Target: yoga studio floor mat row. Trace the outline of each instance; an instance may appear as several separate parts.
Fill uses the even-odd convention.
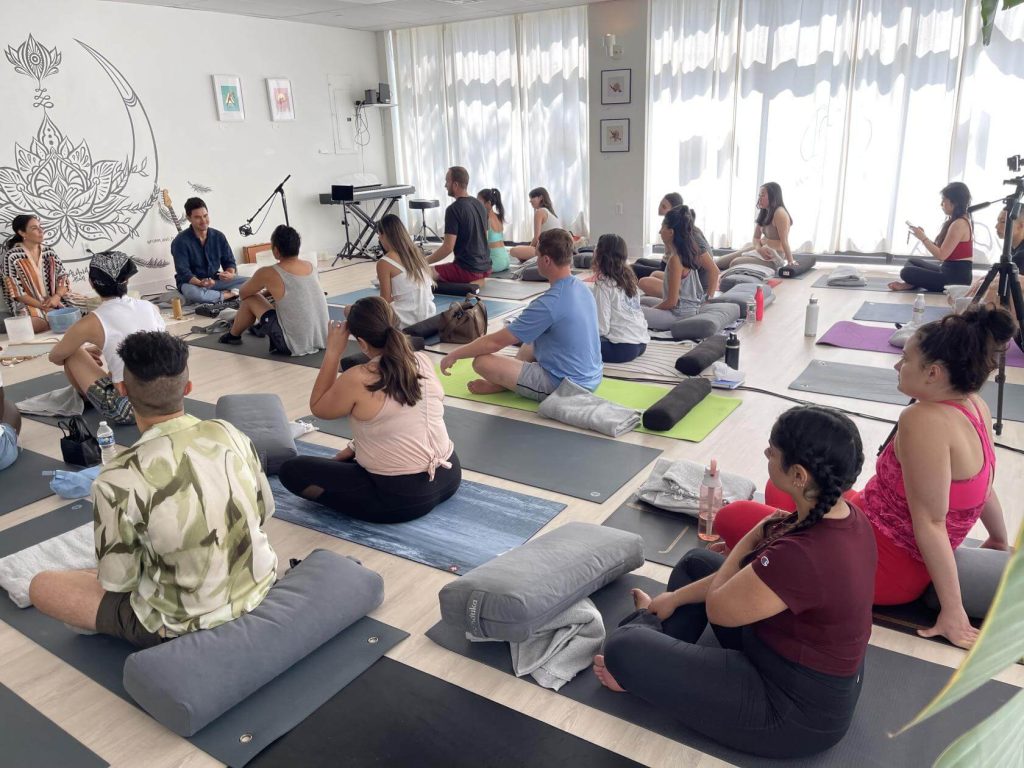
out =
[[[948,744],[1003,705],[1020,689],[1000,682],[989,682],[957,704],[898,737],[889,736],[911,720],[944,685],[954,670],[870,645],[865,664],[864,683],[851,728],[841,743],[819,755],[803,759],[771,760],[730,750],[687,728],[662,711],[633,696],[604,689],[590,671],[585,669],[555,695],[562,695],[737,766],[754,768],[768,765],[885,768],[896,766],[929,766]],[[428,638],[449,650],[503,672],[513,674],[508,644],[495,642],[474,643],[467,640],[463,631],[440,622],[427,631]],[[626,575],[591,596],[609,632],[634,609],[629,589],[637,587],[653,595],[663,592],[665,586],[645,577]]]
[[[510,279],[501,279],[492,277],[486,280],[479,293],[482,297],[519,301],[527,301],[547,291],[550,286],[547,282],[527,282]]]
[[[444,414],[445,423],[463,468],[530,486],[571,496],[600,504],[629,482],[662,453],[658,450],[623,442],[464,409],[447,407]],[[302,420],[314,423],[322,432],[344,438],[352,438],[347,419],[326,421],[308,415]]]
[[[728,417],[741,403],[740,399],[710,394],[669,431],[661,432],[640,427],[636,431],[682,440],[700,442]],[[461,359],[451,368],[451,376],[439,375],[445,394],[455,398],[486,403],[533,412],[538,411],[539,403],[512,392],[505,392],[489,395],[477,395],[470,392],[467,387],[468,382],[480,377],[473,371],[471,361]],[[597,396],[618,404],[641,411],[649,407],[666,395],[669,389],[655,385],[605,378],[595,392]]]
[[[20,768],[105,768],[109,764],[80,743],[5,686],[0,685],[0,761],[5,765]]]
[[[632,496],[603,521],[602,525],[637,534],[643,539],[644,560],[673,568],[687,551],[704,545],[698,537],[697,519],[684,514],[674,513],[659,509]]]
[[[863,303],[854,316],[853,320],[899,324],[908,324],[912,320],[913,307],[912,303],[869,302]],[[940,319],[952,311],[949,306],[926,306],[924,312],[925,323]]]
[[[9,513],[54,494],[49,485],[52,478],[52,472],[56,470],[76,471],[82,468],[66,464],[62,461],[25,449],[21,449],[17,460],[4,470],[0,470],[0,516]]]
[[[294,364],[314,368],[321,368],[325,352],[321,351],[310,355],[296,356],[269,353],[269,340],[265,338],[259,338],[246,332],[242,334],[242,342],[239,346],[219,343],[220,333],[210,334],[193,339],[187,343],[191,346],[278,362]],[[350,339],[345,351],[342,356],[357,354],[361,351],[355,339]]]
[[[288,768],[322,766],[443,766],[447,768],[520,768],[524,766],[563,766],[567,768],[631,768],[640,764],[474,693],[388,658],[381,659],[284,737],[278,740],[250,764],[251,768]]]
[[[263,749],[303,720],[409,634],[366,616],[187,740],[196,747],[234,768],[243,766]],[[122,699],[135,703],[122,687],[122,673],[125,659],[136,650],[125,642],[106,636],[77,634],[32,608],[19,609],[4,594],[0,599],[0,619],[42,647]],[[61,534],[92,520],[91,504],[76,502],[5,531],[0,540],[0,558]]]
[[[853,290],[874,292],[891,293],[887,285],[895,280],[898,280],[898,276],[882,274],[865,274],[866,285],[862,286],[842,285],[829,285],[828,280],[831,274],[823,274],[812,284],[816,288],[824,288],[842,290]]]
[[[276,507],[275,516],[279,519],[452,573],[462,574],[525,542],[564,509],[566,505],[470,481],[464,479],[457,493],[426,515],[410,522],[394,524],[373,524],[350,517],[288,492],[274,475],[270,480]],[[337,449],[299,442],[300,454],[329,458],[337,454]]]
[[[368,288],[333,296],[327,298],[327,303],[331,305],[349,305],[362,298],[379,295],[379,291],[375,288]],[[525,305],[489,298],[485,298],[483,302],[486,307],[489,320],[490,319],[509,312],[523,309]],[[438,294],[433,297],[435,306],[439,313],[448,309],[452,304],[465,300],[465,296],[453,296]]]

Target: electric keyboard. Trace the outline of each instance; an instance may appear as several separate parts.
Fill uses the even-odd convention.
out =
[[[343,224],[346,236],[346,244],[337,255],[332,265],[340,259],[357,257],[368,258],[378,258],[380,247],[371,247],[380,220],[389,213],[400,198],[415,193],[415,186],[398,184],[386,186],[376,184],[363,186],[355,185],[332,185],[330,194],[320,193],[319,198],[322,205],[342,205]],[[355,240],[350,239],[350,213],[363,223]],[[364,210],[361,204],[369,201],[377,201],[371,213]]]
[[[331,202],[335,204],[347,202],[359,202],[392,197],[397,198],[414,193],[415,187],[408,185],[391,185],[387,186],[379,185],[356,186],[344,185],[331,185]]]

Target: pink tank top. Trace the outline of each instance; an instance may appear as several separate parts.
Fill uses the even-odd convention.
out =
[[[906,497],[902,468],[890,441],[876,461],[876,473],[868,482],[860,495],[864,512],[878,530],[918,561],[923,561],[915,539],[911,515]],[[952,481],[950,487],[946,527],[952,549],[958,548],[979,518],[989,493],[990,484],[995,468],[994,448],[979,413],[972,413],[958,403],[942,402],[961,411],[977,432],[983,449],[983,466],[973,478]]]
[[[450,458],[454,450],[443,419],[443,390],[427,354],[421,352],[414,354],[420,371],[423,395],[414,406],[402,405],[388,397],[380,411],[374,418],[368,420],[350,419],[353,435],[352,445],[357,462],[370,473],[387,476],[416,474],[426,472],[432,480],[437,467],[451,468]]]

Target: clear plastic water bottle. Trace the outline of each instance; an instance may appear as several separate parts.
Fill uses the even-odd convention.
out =
[[[924,293],[917,293],[913,306],[911,325],[918,327],[924,324],[925,309],[926,305]]]
[[[804,335],[807,337],[814,337],[817,333],[819,310],[820,308],[816,296],[812,295],[805,312],[805,324]]]
[[[720,537],[714,530],[714,519],[722,505],[723,491],[716,460],[712,459],[709,466],[705,468],[704,476],[700,487],[699,500],[699,520],[698,535],[701,540],[708,542],[716,542]]]
[[[101,452],[101,463],[105,465],[117,456],[117,451],[116,444],[113,431],[106,421],[101,421],[98,428],[96,436]]]

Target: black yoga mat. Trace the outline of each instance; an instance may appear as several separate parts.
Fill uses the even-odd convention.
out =
[[[704,545],[698,537],[697,520],[688,515],[664,511],[635,498],[629,498],[604,521],[602,525],[638,534],[643,540],[644,556],[646,561],[673,567],[687,551]]]
[[[828,361],[812,360],[800,375],[789,385],[789,389],[872,401],[897,405],[909,405],[909,398],[897,390],[897,372],[892,368],[882,368]]]
[[[59,469],[71,471],[76,471],[82,468],[69,465],[58,459],[54,459],[32,451],[22,449],[17,460],[7,468],[0,471],[0,515],[4,515],[54,494],[49,486],[51,476],[41,474]]]
[[[888,736],[910,721],[948,680],[954,670],[870,645],[867,656],[863,689],[851,728],[843,740],[828,751],[810,758],[778,760],[752,756],[726,748],[687,728],[663,712],[637,698],[605,689],[587,669],[558,691],[562,695],[743,768],[769,765],[886,768],[893,766],[930,766],[948,744],[1007,702],[1020,689],[1003,683],[989,682],[957,704],[895,739]],[[438,623],[426,635],[444,648],[512,675],[511,657],[506,643],[470,643],[461,629]],[[633,610],[629,589],[635,587],[657,595],[665,586],[645,577],[627,575],[592,595],[609,631]]]
[[[444,766],[448,768],[510,768],[522,766],[586,766],[590,768],[625,768],[639,764],[617,754],[450,683],[393,660],[384,657],[251,763],[252,768],[285,768],[323,766]]]
[[[242,345],[221,344],[218,340],[222,334],[210,334],[189,341],[188,345],[198,347],[279,362],[289,363],[307,367],[318,368],[322,366],[324,354],[323,350],[312,355],[298,356],[274,354],[269,353],[269,340],[265,338],[258,338],[246,332],[242,336]],[[350,339],[342,357],[360,353],[360,349],[354,339]]]
[[[904,324],[911,322],[913,307],[911,303],[869,302],[863,303],[854,316],[854,320]],[[927,322],[940,319],[953,310],[947,306],[925,306],[924,319]]]
[[[463,468],[601,504],[657,457],[662,451],[624,442],[578,433],[470,410],[447,407],[443,416]],[[352,436],[347,419],[325,421],[309,415],[302,420],[312,422],[323,432],[345,438]]]
[[[0,742],[3,752],[2,761],[4,765],[26,768],[105,768],[109,764],[79,742],[5,686],[0,685]]]
[[[888,284],[899,278],[891,275],[884,275],[870,274],[864,275],[867,284],[863,286],[843,285],[828,285],[829,274],[824,274],[815,281],[812,287],[821,288],[864,291],[887,293],[891,293]]]
[[[405,632],[366,616],[325,644],[216,720],[188,739],[198,748],[234,768],[242,767],[268,745],[295,726],[407,636]],[[33,608],[19,609],[4,595],[0,595],[0,619],[45,649],[126,701],[134,702],[121,685],[124,660],[136,650],[123,641],[102,635],[85,636],[77,634]],[[92,519],[91,506],[84,501],[75,503],[7,530],[0,539],[0,557],[61,534]],[[12,541],[20,545],[11,549]]]

